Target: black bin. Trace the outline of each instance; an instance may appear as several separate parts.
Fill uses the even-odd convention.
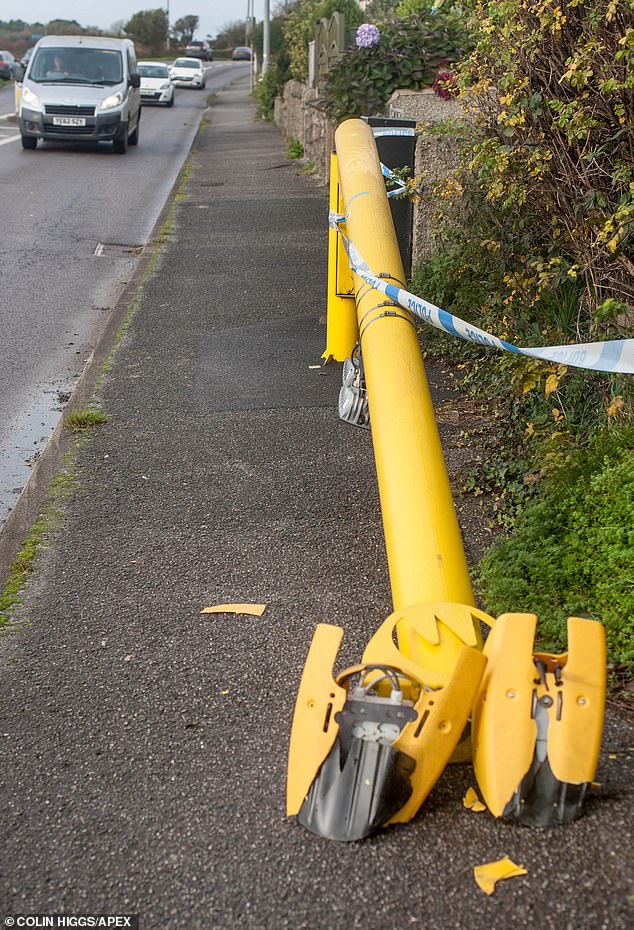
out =
[[[376,117],[363,117],[364,121],[373,129],[380,161],[392,170],[409,166],[411,178],[414,174],[414,166],[416,139],[415,133],[416,121],[407,119]],[[391,198],[389,202],[402,262],[406,276],[411,276],[413,204],[409,198]]]

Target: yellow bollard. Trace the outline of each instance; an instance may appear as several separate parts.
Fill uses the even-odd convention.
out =
[[[341,362],[351,357],[354,347],[358,340],[358,331],[354,297],[354,282],[343,243],[336,229],[330,227],[328,237],[328,284],[327,307],[327,331],[326,348],[322,356],[327,363],[333,360]],[[332,212],[339,213],[342,209],[337,166],[337,156],[332,154],[330,165],[330,178],[329,207]]]
[[[287,787],[287,813],[317,835],[343,841],[360,840],[381,827],[412,819],[450,759],[463,762],[470,754],[469,738],[461,739],[473,706],[474,767],[484,800],[493,814],[528,824],[566,823],[578,816],[595,771],[600,742],[605,688],[604,634],[601,625],[578,617],[569,619],[569,654],[532,654],[536,617],[511,613],[495,621],[476,608],[413,316],[354,275],[357,327],[328,329],[329,344],[351,353],[357,328],[370,414],[394,610],[369,641],[360,664],[334,673],[343,630],[321,623],[315,632],[299,689],[291,733]],[[348,120],[335,132],[343,210],[331,191],[331,208],[345,215],[345,232],[374,274],[404,286],[404,275],[373,134],[364,121]],[[483,651],[480,622],[493,628]],[[335,288],[337,266],[330,262],[330,289]]]
[[[473,605],[473,594],[413,316],[373,290],[355,274],[357,314],[365,375],[394,609],[423,602],[454,602]],[[404,286],[404,274],[372,130],[362,120],[351,119],[338,126],[335,137],[347,233],[374,273]]]

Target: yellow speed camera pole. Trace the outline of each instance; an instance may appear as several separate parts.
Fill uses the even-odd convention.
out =
[[[394,609],[424,602],[455,602],[467,605],[475,603],[471,585],[413,315],[374,290],[355,274],[354,279],[360,343],[364,367]],[[404,287],[404,273],[373,133],[366,123],[356,118],[341,123],[335,135],[340,187],[344,210],[346,233],[375,274]]]

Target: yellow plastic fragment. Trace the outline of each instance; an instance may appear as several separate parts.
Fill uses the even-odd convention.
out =
[[[507,856],[500,860],[474,867],[474,878],[479,887],[488,895],[493,894],[497,882],[502,880],[527,874],[527,870],[522,867],[515,864]]]
[[[221,604],[204,608],[201,612],[203,614],[210,614],[226,613],[243,614],[261,617],[266,608],[266,604]]]
[[[487,810],[486,806],[479,798],[474,788],[473,787],[469,787],[463,799],[463,804],[466,809],[476,812],[481,812]]]

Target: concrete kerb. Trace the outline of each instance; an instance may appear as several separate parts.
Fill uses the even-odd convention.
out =
[[[83,409],[92,398],[104,373],[104,368],[112,351],[116,347],[121,329],[133,315],[136,301],[150,273],[164,243],[162,232],[176,203],[179,192],[189,173],[191,153],[196,145],[203,121],[208,111],[208,106],[201,114],[201,118],[189,152],[172,187],[132,276],[122,292],[95,347],[86,361],[77,383],[48,442],[34,465],[28,480],[0,531],[0,592],[8,577],[12,566],[33,525],[49,501],[51,480],[60,472],[65,455],[71,451],[73,436],[63,423],[70,413]]]

